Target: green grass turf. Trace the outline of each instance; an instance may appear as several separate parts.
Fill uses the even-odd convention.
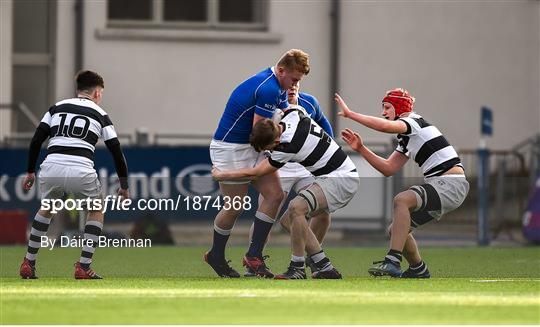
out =
[[[344,275],[344,280],[279,281],[243,278],[236,280],[218,279],[202,260],[203,247],[155,247],[144,249],[97,249],[93,268],[106,279],[97,281],[79,281],[72,279],[73,263],[78,259],[79,249],[40,250],[38,266],[39,280],[22,280],[18,278],[18,268],[25,251],[25,247],[0,247],[0,324],[255,324],[362,324],[540,324],[540,256],[538,248],[425,248],[422,253],[434,278],[427,280],[406,280],[369,277],[366,272],[372,260],[381,258],[385,253],[384,248],[327,248],[326,252]],[[285,270],[290,255],[288,248],[274,248],[267,251],[271,256],[267,263],[276,273]],[[228,253],[234,267],[239,269],[243,248],[230,248]]]

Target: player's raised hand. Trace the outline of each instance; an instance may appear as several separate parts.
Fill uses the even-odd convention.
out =
[[[361,151],[360,150],[363,146],[363,141],[359,134],[347,128],[347,129],[341,131],[341,137],[351,148],[357,152]]]
[[[338,112],[338,115],[343,117],[345,118],[349,118],[352,112],[348,107],[344,100],[342,99],[338,93],[335,93],[335,100],[341,110],[342,111]]]
[[[23,189],[26,190],[30,190],[32,187],[35,181],[35,173],[27,173],[27,174],[24,179],[23,184]]]

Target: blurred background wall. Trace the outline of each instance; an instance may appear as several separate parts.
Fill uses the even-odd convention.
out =
[[[540,44],[539,1],[483,2],[444,1],[440,2],[395,1],[253,1],[95,0],[87,1],[3,0],[1,40],[2,103],[24,102],[39,119],[52,102],[73,95],[73,76],[78,68],[93,69],[104,75],[106,86],[103,106],[110,114],[120,133],[130,134],[143,125],[151,133],[184,133],[208,136],[213,133],[230,92],[242,80],[271,65],[289,48],[300,48],[310,53],[312,69],[301,85],[303,90],[316,96],[327,114],[331,118],[333,87],[332,74],[336,72],[338,90],[355,110],[376,115],[380,113],[380,100],[387,88],[405,87],[417,98],[416,110],[439,127],[457,148],[475,148],[479,139],[479,108],[485,104],[494,110],[494,136],[489,146],[505,150],[540,130],[539,59]],[[1,134],[32,131],[32,126],[23,118],[10,120],[3,114]],[[388,142],[390,137],[337,120],[337,127],[356,127],[368,140]],[[338,17],[338,34],[332,33],[332,17]],[[332,54],[337,54],[337,72],[331,64]],[[332,52],[332,41],[339,38],[337,53]],[[332,16],[334,8],[338,8],[337,16]]]
[[[458,150],[471,184],[471,191],[464,205],[444,220],[436,232],[454,233],[447,239],[460,240],[468,233],[471,240],[480,223],[478,207],[490,208],[491,229],[495,238],[504,230],[516,230],[535,213],[526,207],[540,168],[540,0],[495,1],[392,1],[304,0],[0,0],[0,210],[25,210],[28,215],[39,205],[37,191],[25,192],[19,187],[24,174],[27,147],[35,127],[51,104],[74,95],[74,76],[79,69],[95,70],[105,77],[105,92],[102,106],[112,118],[126,151],[134,197],[162,198],[177,195],[216,195],[219,189],[210,176],[210,164],[207,148],[230,93],[244,79],[272,65],[290,48],[301,48],[310,54],[311,72],[301,81],[301,90],[316,96],[337,132],[346,126],[355,129],[384,156],[391,153],[393,136],[375,132],[338,118],[332,95],[337,90],[355,111],[379,116],[381,99],[387,89],[405,87],[417,98],[415,109],[438,127]],[[362,190],[346,209],[335,214],[334,228],[341,221],[343,235],[356,232],[349,222],[369,223],[383,235],[391,216],[392,196],[409,185],[422,183],[421,173],[414,163],[406,165],[404,171],[393,178],[387,179],[374,172],[359,155],[353,156],[361,175]],[[491,153],[486,181],[491,182],[488,190],[478,189],[478,149],[480,142],[480,109],[483,105],[493,109],[493,136],[486,140]],[[102,148],[96,151],[96,166],[106,192],[114,193],[116,178],[108,153]],[[204,220],[207,225],[216,213],[175,211],[154,215],[175,222]],[[108,220],[130,222],[145,216],[125,213],[108,214]],[[479,197],[484,195],[492,202],[479,206]],[[167,184],[172,192],[162,192],[157,185]],[[189,242],[199,236],[187,235]],[[434,233],[433,239],[446,239]],[[201,230],[208,237],[206,224]]]

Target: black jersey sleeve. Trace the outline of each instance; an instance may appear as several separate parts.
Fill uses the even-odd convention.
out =
[[[30,143],[29,149],[28,160],[27,173],[34,173],[37,160],[39,155],[40,149],[44,141],[49,137],[50,133],[50,126],[42,121],[38,126]]]
[[[120,143],[118,138],[113,138],[106,141],[105,142],[106,145],[113,157],[116,171],[120,181],[120,185],[122,189],[128,189],[129,185],[128,184],[128,169],[125,157],[122,151]]]

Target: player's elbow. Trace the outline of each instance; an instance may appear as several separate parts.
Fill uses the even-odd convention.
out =
[[[388,163],[386,163],[381,171],[381,172],[385,177],[389,177],[394,175],[395,171],[395,169]]]

